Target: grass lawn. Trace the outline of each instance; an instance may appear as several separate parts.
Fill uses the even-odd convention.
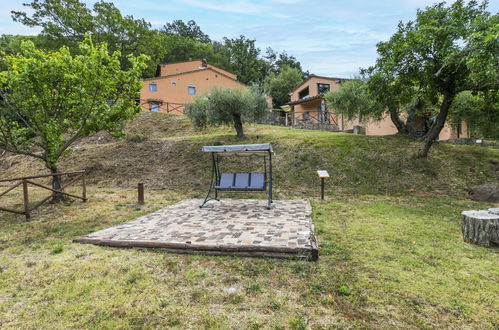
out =
[[[313,215],[320,248],[320,260],[315,263],[301,261],[189,255],[177,255],[156,250],[120,249],[70,243],[75,237],[125,221],[169,205],[191,195],[166,191],[147,191],[147,205],[136,206],[134,190],[90,186],[88,194],[91,200],[86,204],[76,201],[68,205],[47,205],[35,213],[31,222],[25,222],[23,217],[0,212],[0,328],[166,328],[261,328],[284,329],[329,328],[482,328],[499,328],[499,251],[463,243],[460,231],[460,213],[463,209],[486,208],[492,205],[475,203],[468,200],[417,196],[358,195],[354,198],[346,195],[333,195],[324,203],[313,201]],[[20,198],[19,192],[12,192],[4,202],[12,207]]]

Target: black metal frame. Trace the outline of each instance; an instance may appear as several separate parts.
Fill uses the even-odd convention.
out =
[[[268,168],[268,176],[267,173],[267,160],[266,162],[267,155],[263,156],[264,160],[265,180],[265,190],[239,190],[221,189],[217,189],[216,186],[220,184],[220,177],[219,154],[215,155],[215,152],[211,152],[212,164],[211,179],[209,188],[205,198],[200,208],[202,208],[207,202],[211,200],[215,200],[220,201],[218,197],[219,191],[228,192],[248,192],[267,191],[268,197],[268,202],[267,209],[271,209],[273,201],[272,192],[273,177],[272,164],[272,152],[270,149],[268,152],[269,163]],[[215,192],[215,197],[213,198],[209,197],[213,189]]]

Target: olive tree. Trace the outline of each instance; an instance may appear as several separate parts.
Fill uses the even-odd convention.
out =
[[[378,100],[384,101],[392,119],[398,128],[403,128],[399,115],[412,107],[406,107],[412,97],[416,106],[422,99],[438,109],[433,114],[436,118],[423,140],[417,156],[426,157],[432,144],[438,137],[447,119],[452,105],[456,96],[465,91],[485,93],[496,93],[499,85],[498,61],[499,45],[497,38],[499,31],[499,14],[492,15],[486,10],[488,3],[479,4],[475,1],[458,0],[447,6],[444,1],[417,11],[416,20],[399,24],[396,32],[388,41],[379,43],[377,49],[379,56],[375,65],[365,71],[371,76],[368,82],[373,95],[377,95]]]
[[[361,79],[357,79],[344,82],[338,90],[329,91],[324,97],[329,107],[334,109],[336,113],[346,116],[350,120],[354,118],[366,119],[370,118],[377,119],[381,119],[384,111],[383,105],[379,104],[369,91],[367,83]]]
[[[135,102],[141,88],[140,75],[145,66],[146,57],[142,55],[137,57],[128,56],[132,68],[125,70],[120,69],[120,52],[109,53],[105,44],[94,45],[90,38],[86,38],[80,45],[80,55],[72,56],[68,48],[64,47],[57,51],[48,52],[38,49],[29,41],[22,43],[20,52],[12,55],[0,54],[0,66],[7,68],[0,73],[0,148],[13,153],[26,155],[42,160],[51,173],[59,173],[57,162],[67,152],[69,147],[80,138],[101,130],[105,130],[116,136],[123,135],[122,121],[130,119],[141,109]],[[52,188],[58,191],[61,187],[60,177],[53,176]],[[54,199],[60,197],[55,194]]]
[[[253,86],[247,89],[243,89],[231,88],[223,89],[219,87],[214,87],[209,93],[197,97],[193,103],[186,104],[185,109],[186,115],[190,117],[195,126],[202,127],[224,125],[233,125],[239,138],[244,138],[243,123],[248,122],[254,122],[264,118],[268,114],[269,106],[266,95],[258,88]]]

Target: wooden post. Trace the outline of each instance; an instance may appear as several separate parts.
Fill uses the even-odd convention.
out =
[[[28,190],[28,184],[26,180],[27,179],[23,179],[23,194],[24,208],[24,212],[27,222],[30,218],[29,199]]]
[[[82,192],[83,202],[86,202],[87,201],[86,194],[86,180],[85,176],[86,174],[84,171],[82,174]]]
[[[322,177],[321,180],[321,200],[324,200],[324,177]]]
[[[144,184],[142,183],[138,183],[138,203],[140,204],[144,204]]]
[[[324,194],[325,178],[329,178],[329,175],[327,171],[323,170],[318,170],[317,173],[319,177],[321,180],[321,200],[324,200]]]

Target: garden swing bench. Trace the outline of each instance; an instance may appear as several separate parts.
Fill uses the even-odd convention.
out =
[[[274,153],[271,144],[248,144],[246,145],[205,146],[202,151],[211,153],[212,165],[211,180],[208,192],[200,208],[201,208],[210,200],[215,200],[219,201],[218,192],[257,192],[259,191],[268,193],[268,202],[267,209],[271,209],[272,199],[272,156]],[[264,164],[264,173],[220,173],[220,157],[228,155],[257,156],[263,156]],[[214,189],[215,197],[211,199],[210,194]]]

